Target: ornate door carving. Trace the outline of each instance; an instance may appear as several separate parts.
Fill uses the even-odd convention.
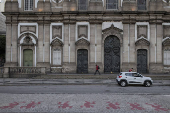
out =
[[[105,73],[110,72],[108,73],[113,72],[120,72],[120,41],[116,36],[110,35],[112,36],[107,37],[104,42],[104,72],[107,72]]]
[[[84,49],[79,49],[77,52],[77,73],[88,73],[88,50]]]
[[[137,52],[137,72],[140,73],[147,73],[147,50],[143,49],[139,49]]]

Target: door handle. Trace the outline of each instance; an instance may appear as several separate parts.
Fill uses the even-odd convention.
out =
[[[135,77],[134,79],[136,79]]]

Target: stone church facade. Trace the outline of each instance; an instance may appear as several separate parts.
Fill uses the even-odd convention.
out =
[[[105,73],[127,71],[131,68],[140,73],[168,73],[170,70],[170,8],[169,0],[6,0],[5,7],[5,12],[3,13],[6,17],[6,62],[5,67],[46,67],[46,71],[53,72],[59,72],[64,73],[63,69],[68,69],[68,73],[94,73],[96,64],[100,66],[100,72]]]

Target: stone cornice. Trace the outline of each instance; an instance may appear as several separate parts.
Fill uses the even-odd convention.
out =
[[[170,16],[170,13],[168,13],[164,11],[150,11],[146,12],[134,11],[87,11],[83,12],[77,11],[63,11],[59,12],[4,12],[2,13],[8,17],[17,17],[17,20],[15,21],[32,21],[36,22],[43,23],[43,21],[47,23],[60,21],[66,24],[75,24],[77,20],[78,21],[87,21],[91,23],[92,24],[100,24],[105,21],[121,21],[125,24],[134,24],[139,21],[142,22],[146,22],[146,21],[154,24],[155,23],[160,24],[164,22],[168,22],[170,21],[168,16]],[[11,21],[6,21],[9,22]]]

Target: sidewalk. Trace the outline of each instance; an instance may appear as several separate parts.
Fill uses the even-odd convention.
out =
[[[44,75],[33,77],[35,79],[116,79],[116,78],[119,73],[115,73],[113,74],[100,74],[102,75],[95,74],[97,75],[91,74],[50,74]],[[170,75],[168,74],[142,74],[143,76],[150,77],[154,80],[170,80]]]
[[[115,79],[33,79],[17,78],[1,78],[0,81],[0,85],[28,85],[117,85],[117,83]],[[170,86],[170,80],[154,80],[153,85],[165,85]]]

